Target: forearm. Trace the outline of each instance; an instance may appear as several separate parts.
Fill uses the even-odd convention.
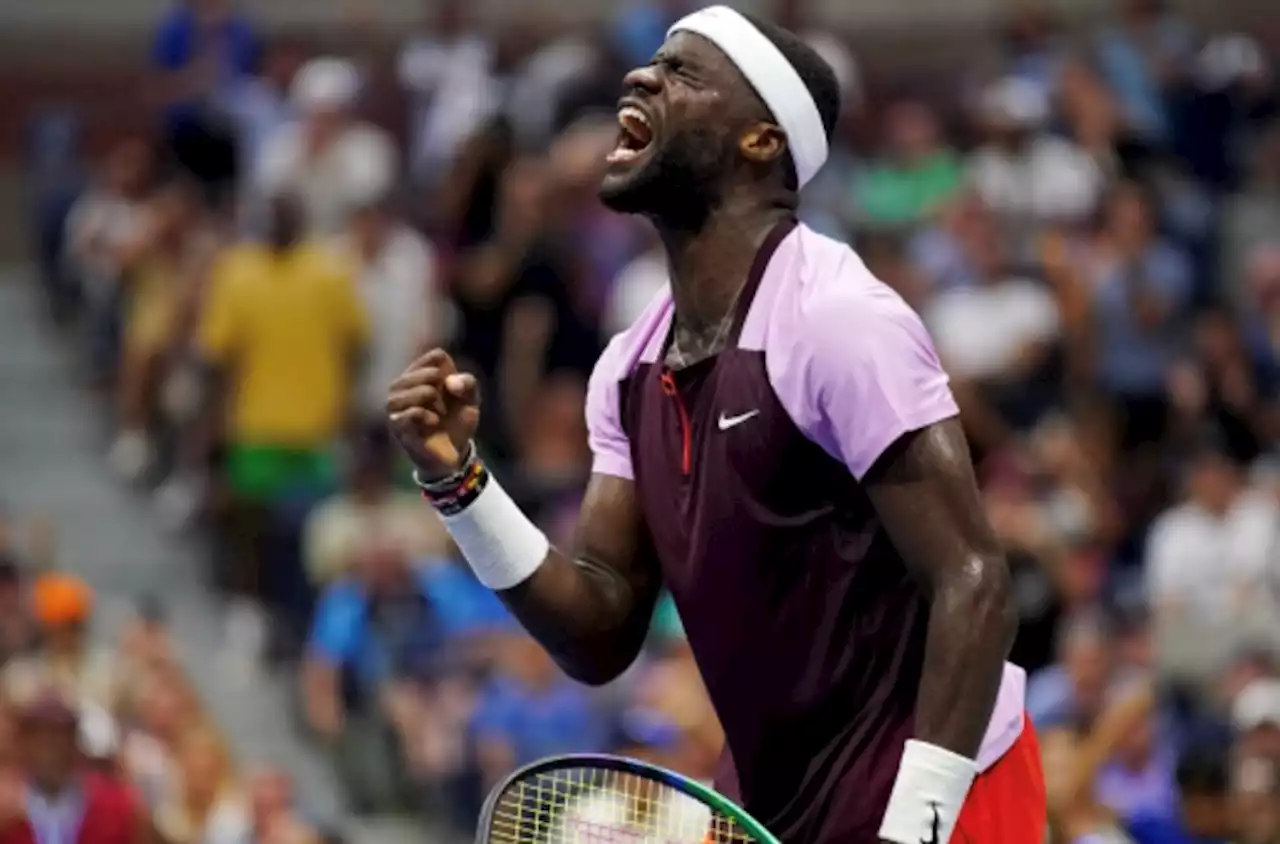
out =
[[[598,512],[619,503],[611,500],[621,482],[593,480],[583,507],[576,554],[556,550],[494,479],[489,478],[479,493],[457,513],[448,513],[458,505],[448,505],[441,511],[447,529],[482,583],[494,589],[525,628],[546,648],[567,674],[581,682],[596,685],[611,681],[633,661],[645,637],[657,592],[657,580],[632,551],[634,526],[609,525],[609,537],[599,538]]]
[[[1011,595],[1008,570],[1002,558],[976,556],[936,587],[930,612],[924,662],[916,710],[916,738],[974,760],[991,717],[1003,674],[1003,667],[1016,631],[1016,616]]]
[[[520,622],[548,651],[565,672],[574,679],[590,685],[599,685],[614,679],[628,667],[639,651],[648,629],[649,612],[643,609],[644,596],[637,596],[624,580],[604,566],[565,555],[553,548],[533,576],[516,587],[498,593]]]

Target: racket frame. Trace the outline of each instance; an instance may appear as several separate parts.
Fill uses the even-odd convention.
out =
[[[521,780],[560,769],[584,768],[627,773],[657,782],[698,801],[712,810],[731,819],[759,844],[781,844],[778,838],[733,801],[700,782],[660,766],[621,756],[588,753],[563,755],[545,758],[521,767],[503,779],[488,795],[483,805],[477,827],[476,844],[488,844],[490,827],[499,801],[508,790]]]

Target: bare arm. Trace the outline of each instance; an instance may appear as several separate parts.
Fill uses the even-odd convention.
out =
[[[568,554],[552,547],[529,578],[498,593],[520,621],[571,677],[587,684],[602,684],[616,678],[635,658],[646,634],[661,583],[655,558],[649,551],[632,480],[596,473],[589,483],[581,513],[575,548]],[[424,478],[447,476],[457,470],[479,420],[479,397],[474,377],[457,372],[450,357],[438,349],[420,358],[394,383],[388,405],[391,429]]]
[[[553,549],[533,577],[513,589],[498,593],[522,623],[552,655],[568,674],[583,683],[600,684],[613,680],[633,662],[644,641],[660,587],[660,578],[654,558],[642,549],[644,541],[633,482],[615,477],[595,474],[589,485],[582,509],[572,556]]]
[[[910,571],[920,582],[931,602],[925,657],[916,712],[916,738],[975,759],[993,709],[1016,626],[1007,565],[983,510],[960,420],[950,419],[906,435],[878,460],[865,480],[869,496],[891,539]]]
[[[337,668],[313,656],[307,656],[300,677],[301,690],[305,708],[304,714],[308,726],[326,741],[335,740],[341,733],[345,717],[345,713],[339,688],[340,684]]]

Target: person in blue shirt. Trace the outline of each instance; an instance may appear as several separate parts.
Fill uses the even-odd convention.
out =
[[[1227,844],[1232,835],[1232,815],[1228,792],[1228,774],[1225,750],[1215,746],[1191,748],[1183,753],[1177,765],[1176,779],[1180,793],[1180,813],[1172,817],[1158,812],[1132,819],[1128,824],[1128,832],[1137,844]]]
[[[606,750],[610,729],[587,689],[571,681],[562,674],[541,645],[521,632],[515,632],[503,641],[498,672],[483,692],[471,725],[480,775],[485,789],[491,788],[515,768],[546,757],[570,753]]]
[[[209,190],[213,199],[233,187],[238,165],[235,132],[227,108],[227,99],[255,71],[259,49],[256,35],[250,21],[233,7],[230,0],[178,0],[159,22],[151,46],[151,65],[160,73],[159,92],[165,104],[164,118],[167,144],[176,164],[196,177]]]
[[[470,709],[458,714],[457,699],[468,697],[467,687],[490,659],[489,638],[513,627],[515,622],[495,594],[481,586],[468,567],[453,560],[409,560],[391,547],[374,547],[360,554],[354,573],[331,584],[321,596],[314,618],[301,678],[307,725],[336,752],[339,770],[358,803],[370,808],[385,807],[398,785],[388,782],[388,773],[403,764],[409,777],[449,778],[453,772],[447,758],[441,761],[441,736],[456,732],[459,750],[442,749],[445,756],[462,756],[461,739]],[[374,751],[388,732],[396,738],[395,746]]]

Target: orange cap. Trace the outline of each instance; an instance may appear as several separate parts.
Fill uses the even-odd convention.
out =
[[[37,579],[32,588],[32,598],[35,616],[40,623],[47,627],[57,627],[87,621],[92,611],[93,601],[93,590],[80,578],[64,574],[46,574]]]

